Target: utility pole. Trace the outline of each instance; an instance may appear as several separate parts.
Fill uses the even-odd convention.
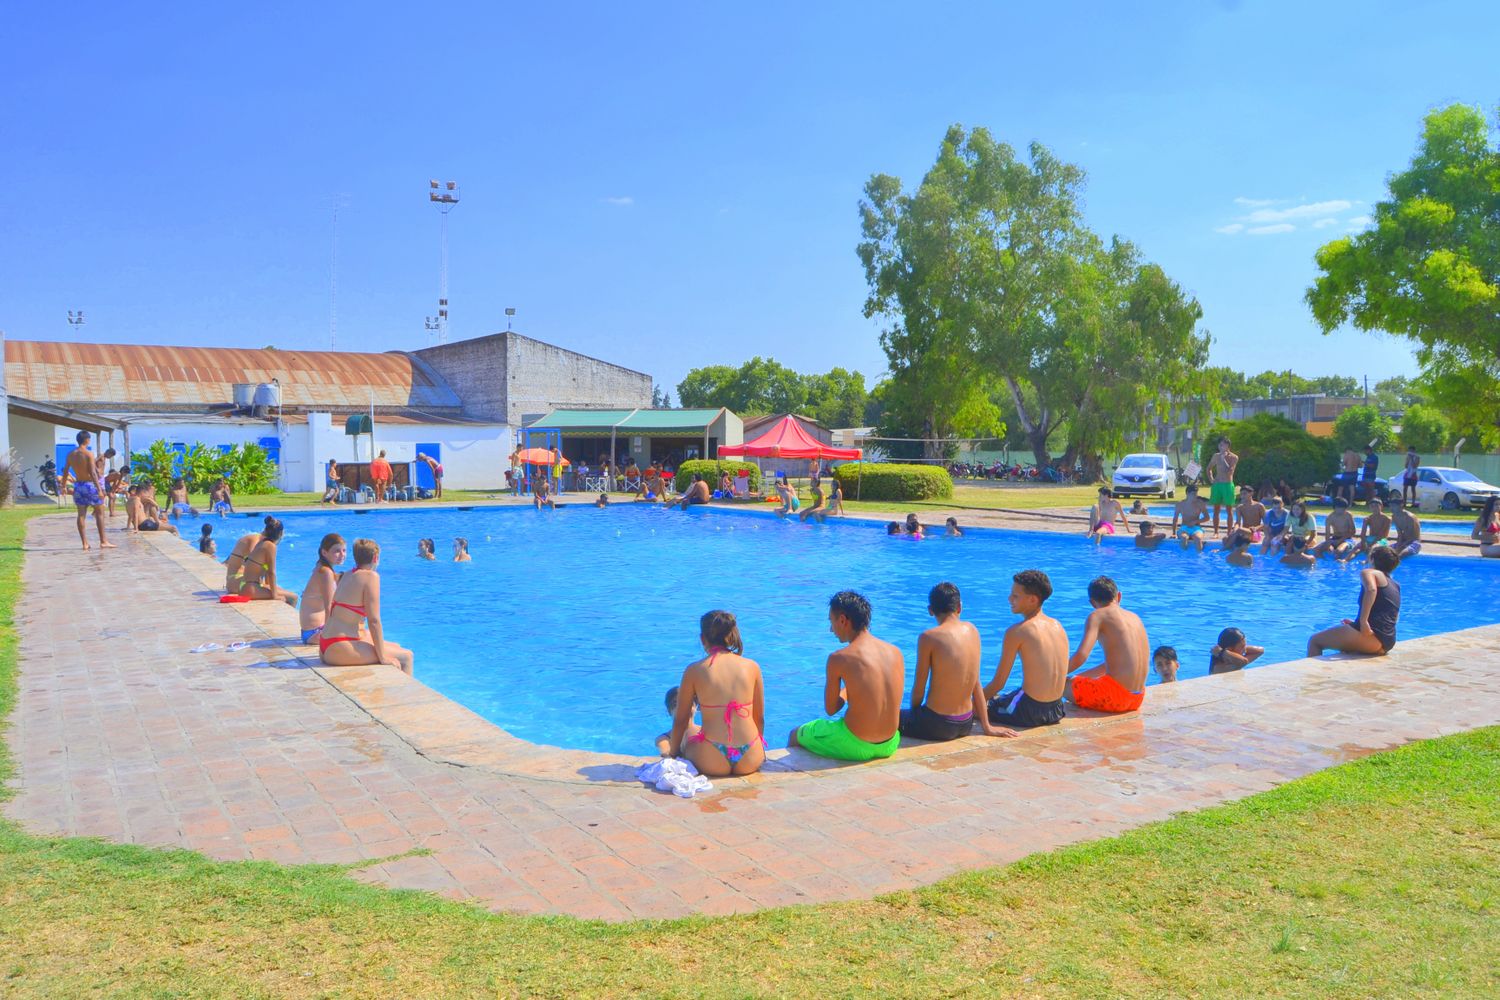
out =
[[[337,280],[338,228],[339,200],[335,197],[332,210],[332,233],[330,271],[330,351],[336,350]]]
[[[448,306],[448,214],[459,201],[459,195],[456,182],[452,181],[441,182],[430,179],[429,201],[437,205],[440,211],[441,223],[440,292],[438,314],[439,329],[438,334],[439,343],[447,343]]]
[[[1369,406],[1369,382],[1368,375],[1364,375],[1364,405]]]

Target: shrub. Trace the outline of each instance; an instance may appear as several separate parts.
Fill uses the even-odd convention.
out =
[[[701,475],[709,484],[711,490],[717,488],[718,479],[721,473],[726,471],[735,476],[741,468],[749,471],[749,489],[756,492],[760,486],[761,477],[758,467],[753,463],[729,459],[718,459],[712,460],[694,459],[682,462],[677,469],[674,480],[674,488],[679,493],[686,490],[694,473]]]
[[[1294,421],[1275,414],[1258,414],[1246,420],[1216,422],[1202,442],[1204,477],[1206,482],[1208,459],[1216,449],[1219,437],[1228,436],[1233,452],[1240,456],[1235,478],[1237,483],[1255,486],[1266,482],[1275,483],[1284,477],[1293,488],[1300,489],[1316,483],[1324,483],[1337,471],[1340,449],[1332,439],[1315,437]]]
[[[148,481],[156,487],[158,493],[165,494],[170,490],[171,484],[177,473],[178,455],[166,440],[159,439],[150,444],[145,452],[138,452],[131,456],[131,468],[132,478],[135,482]]]
[[[14,498],[14,491],[18,485],[20,468],[17,454],[13,450],[0,456],[0,507],[10,506]]]
[[[189,489],[193,492],[208,493],[221,476],[227,477],[231,463],[229,454],[219,452],[218,448],[211,448],[199,442],[194,444],[183,457],[179,474],[185,478]]]
[[[243,495],[267,495],[281,492],[274,484],[278,469],[265,449],[255,443],[241,443],[224,456],[228,467],[227,476],[232,492]]]
[[[1401,435],[1402,443],[1411,445],[1421,452],[1435,452],[1441,450],[1451,438],[1449,422],[1445,416],[1436,408],[1421,404],[1412,404],[1407,409],[1403,418]]]
[[[838,478],[845,497],[851,499],[857,497],[869,500],[908,501],[953,497],[953,485],[951,476],[944,468],[922,465],[853,462],[838,466],[832,473]]]
[[[1333,437],[1339,448],[1350,448],[1363,452],[1373,439],[1376,450],[1389,450],[1396,443],[1391,422],[1372,406],[1359,405],[1347,409],[1339,414],[1334,423]]]

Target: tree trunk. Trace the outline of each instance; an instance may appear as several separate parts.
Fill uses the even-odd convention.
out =
[[[1050,455],[1047,449],[1047,437],[1050,429],[1047,425],[1048,415],[1044,408],[1039,420],[1033,420],[1027,411],[1021,391],[1013,377],[1007,375],[1004,380],[1010,392],[1022,427],[1032,448],[1038,468],[1043,469],[1050,464]]]

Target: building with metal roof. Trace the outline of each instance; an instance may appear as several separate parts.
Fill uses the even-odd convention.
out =
[[[4,343],[4,366],[0,389],[32,404],[9,407],[4,430],[20,462],[30,468],[70,451],[75,431],[55,414],[80,414],[108,432],[98,444],[128,456],[161,439],[182,453],[198,442],[223,451],[242,443],[260,444],[276,459],[283,490],[320,490],[328,458],[355,467],[370,461],[369,449],[385,450],[393,466],[406,465],[419,486],[427,476],[425,463],[412,464],[418,452],[434,456],[443,464],[445,485],[461,488],[497,488],[522,418],[559,406],[624,407],[627,412],[650,401],[651,376],[510,332],[406,352],[374,353],[9,340]],[[374,418],[376,435],[344,435],[345,417],[366,412]]]

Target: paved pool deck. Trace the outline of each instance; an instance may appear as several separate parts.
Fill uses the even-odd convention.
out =
[[[280,604],[219,605],[222,569],[174,539],[116,534],[117,551],[80,553],[71,517],[31,521],[22,576],[19,696],[6,737],[18,766],[5,814],[35,833],[198,850],[214,858],[343,863],[387,857],[424,847],[432,853],[360,868],[356,877],[394,887],[430,890],[499,910],[615,920],[740,912],[766,906],[866,897],[1082,840],[1096,839],[1183,811],[1242,797],[1331,765],[1409,741],[1500,723],[1500,625],[1400,643],[1388,658],[1293,662],[1151,688],[1144,711],[1124,717],[1085,716],[1011,741],[974,737],[943,746],[915,744],[884,763],[834,766],[798,751],[777,751],[762,774],[716,783],[715,792],[689,801],[655,793],[630,780],[631,766],[645,760],[535,746],[510,736],[425,687],[395,670],[318,667],[295,638],[296,614]],[[241,652],[188,653],[205,641],[251,643]]]

